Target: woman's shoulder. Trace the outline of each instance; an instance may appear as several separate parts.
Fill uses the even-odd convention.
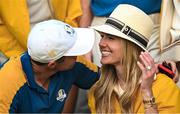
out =
[[[156,100],[157,105],[158,103],[158,108],[159,112],[164,113],[171,113],[169,112],[175,113],[180,112],[180,89],[173,80],[164,74],[157,74],[157,76],[154,82],[153,83],[153,88],[152,86],[154,96]]]
[[[161,88],[170,88],[168,87],[172,88],[176,88],[179,89],[175,82],[170,78],[166,75],[161,73],[160,73],[156,75],[156,78],[154,82],[153,83],[153,87],[156,87],[160,89]]]
[[[180,89],[173,80],[164,74],[158,73],[160,74],[157,74],[155,81],[154,80],[152,88],[153,90],[153,94],[156,96],[161,96],[166,95],[164,96],[174,94],[176,93],[177,95],[180,94]]]

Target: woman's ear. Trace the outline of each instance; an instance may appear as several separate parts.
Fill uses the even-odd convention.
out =
[[[51,61],[48,63],[48,67],[51,69],[54,69],[55,68],[57,63],[55,61]]]

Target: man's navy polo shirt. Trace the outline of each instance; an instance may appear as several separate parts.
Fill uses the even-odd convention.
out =
[[[22,67],[26,76],[27,81],[23,86],[19,87],[19,89],[15,95],[12,101],[12,103],[10,107],[10,112],[49,112],[53,113],[62,112],[64,104],[72,85],[74,84],[81,88],[85,89],[89,89],[99,78],[98,70],[97,66],[94,65],[88,62],[83,59],[78,59],[77,57],[77,60],[73,68],[69,70],[65,71],[58,72],[52,76],[51,75],[49,86],[47,91],[41,87],[35,82],[34,75],[28,53],[25,53],[21,58]]]

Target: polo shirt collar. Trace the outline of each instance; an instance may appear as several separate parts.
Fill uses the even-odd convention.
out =
[[[29,86],[33,88],[38,90],[40,92],[44,92],[42,93],[46,92],[45,93],[47,92],[35,82],[35,80],[34,76],[35,78],[34,73],[32,67],[31,60],[29,55],[28,52],[25,52],[21,57],[21,62],[23,70],[25,73],[27,77],[27,81]]]

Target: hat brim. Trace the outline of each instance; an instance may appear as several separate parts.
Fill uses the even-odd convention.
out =
[[[93,29],[87,28],[74,28],[75,32],[76,30],[77,35],[77,39],[75,43],[72,48],[71,48],[63,55],[66,56],[77,56],[86,54],[91,51],[92,48],[94,44],[95,38],[95,31]]]
[[[137,41],[134,39],[133,39],[130,37],[126,35],[117,29],[109,25],[105,24],[104,25],[94,26],[93,26],[90,28],[97,30],[95,31],[106,33],[112,35],[117,36],[124,39],[128,40],[134,43],[140,47],[142,49],[146,51],[147,51],[147,49]]]

